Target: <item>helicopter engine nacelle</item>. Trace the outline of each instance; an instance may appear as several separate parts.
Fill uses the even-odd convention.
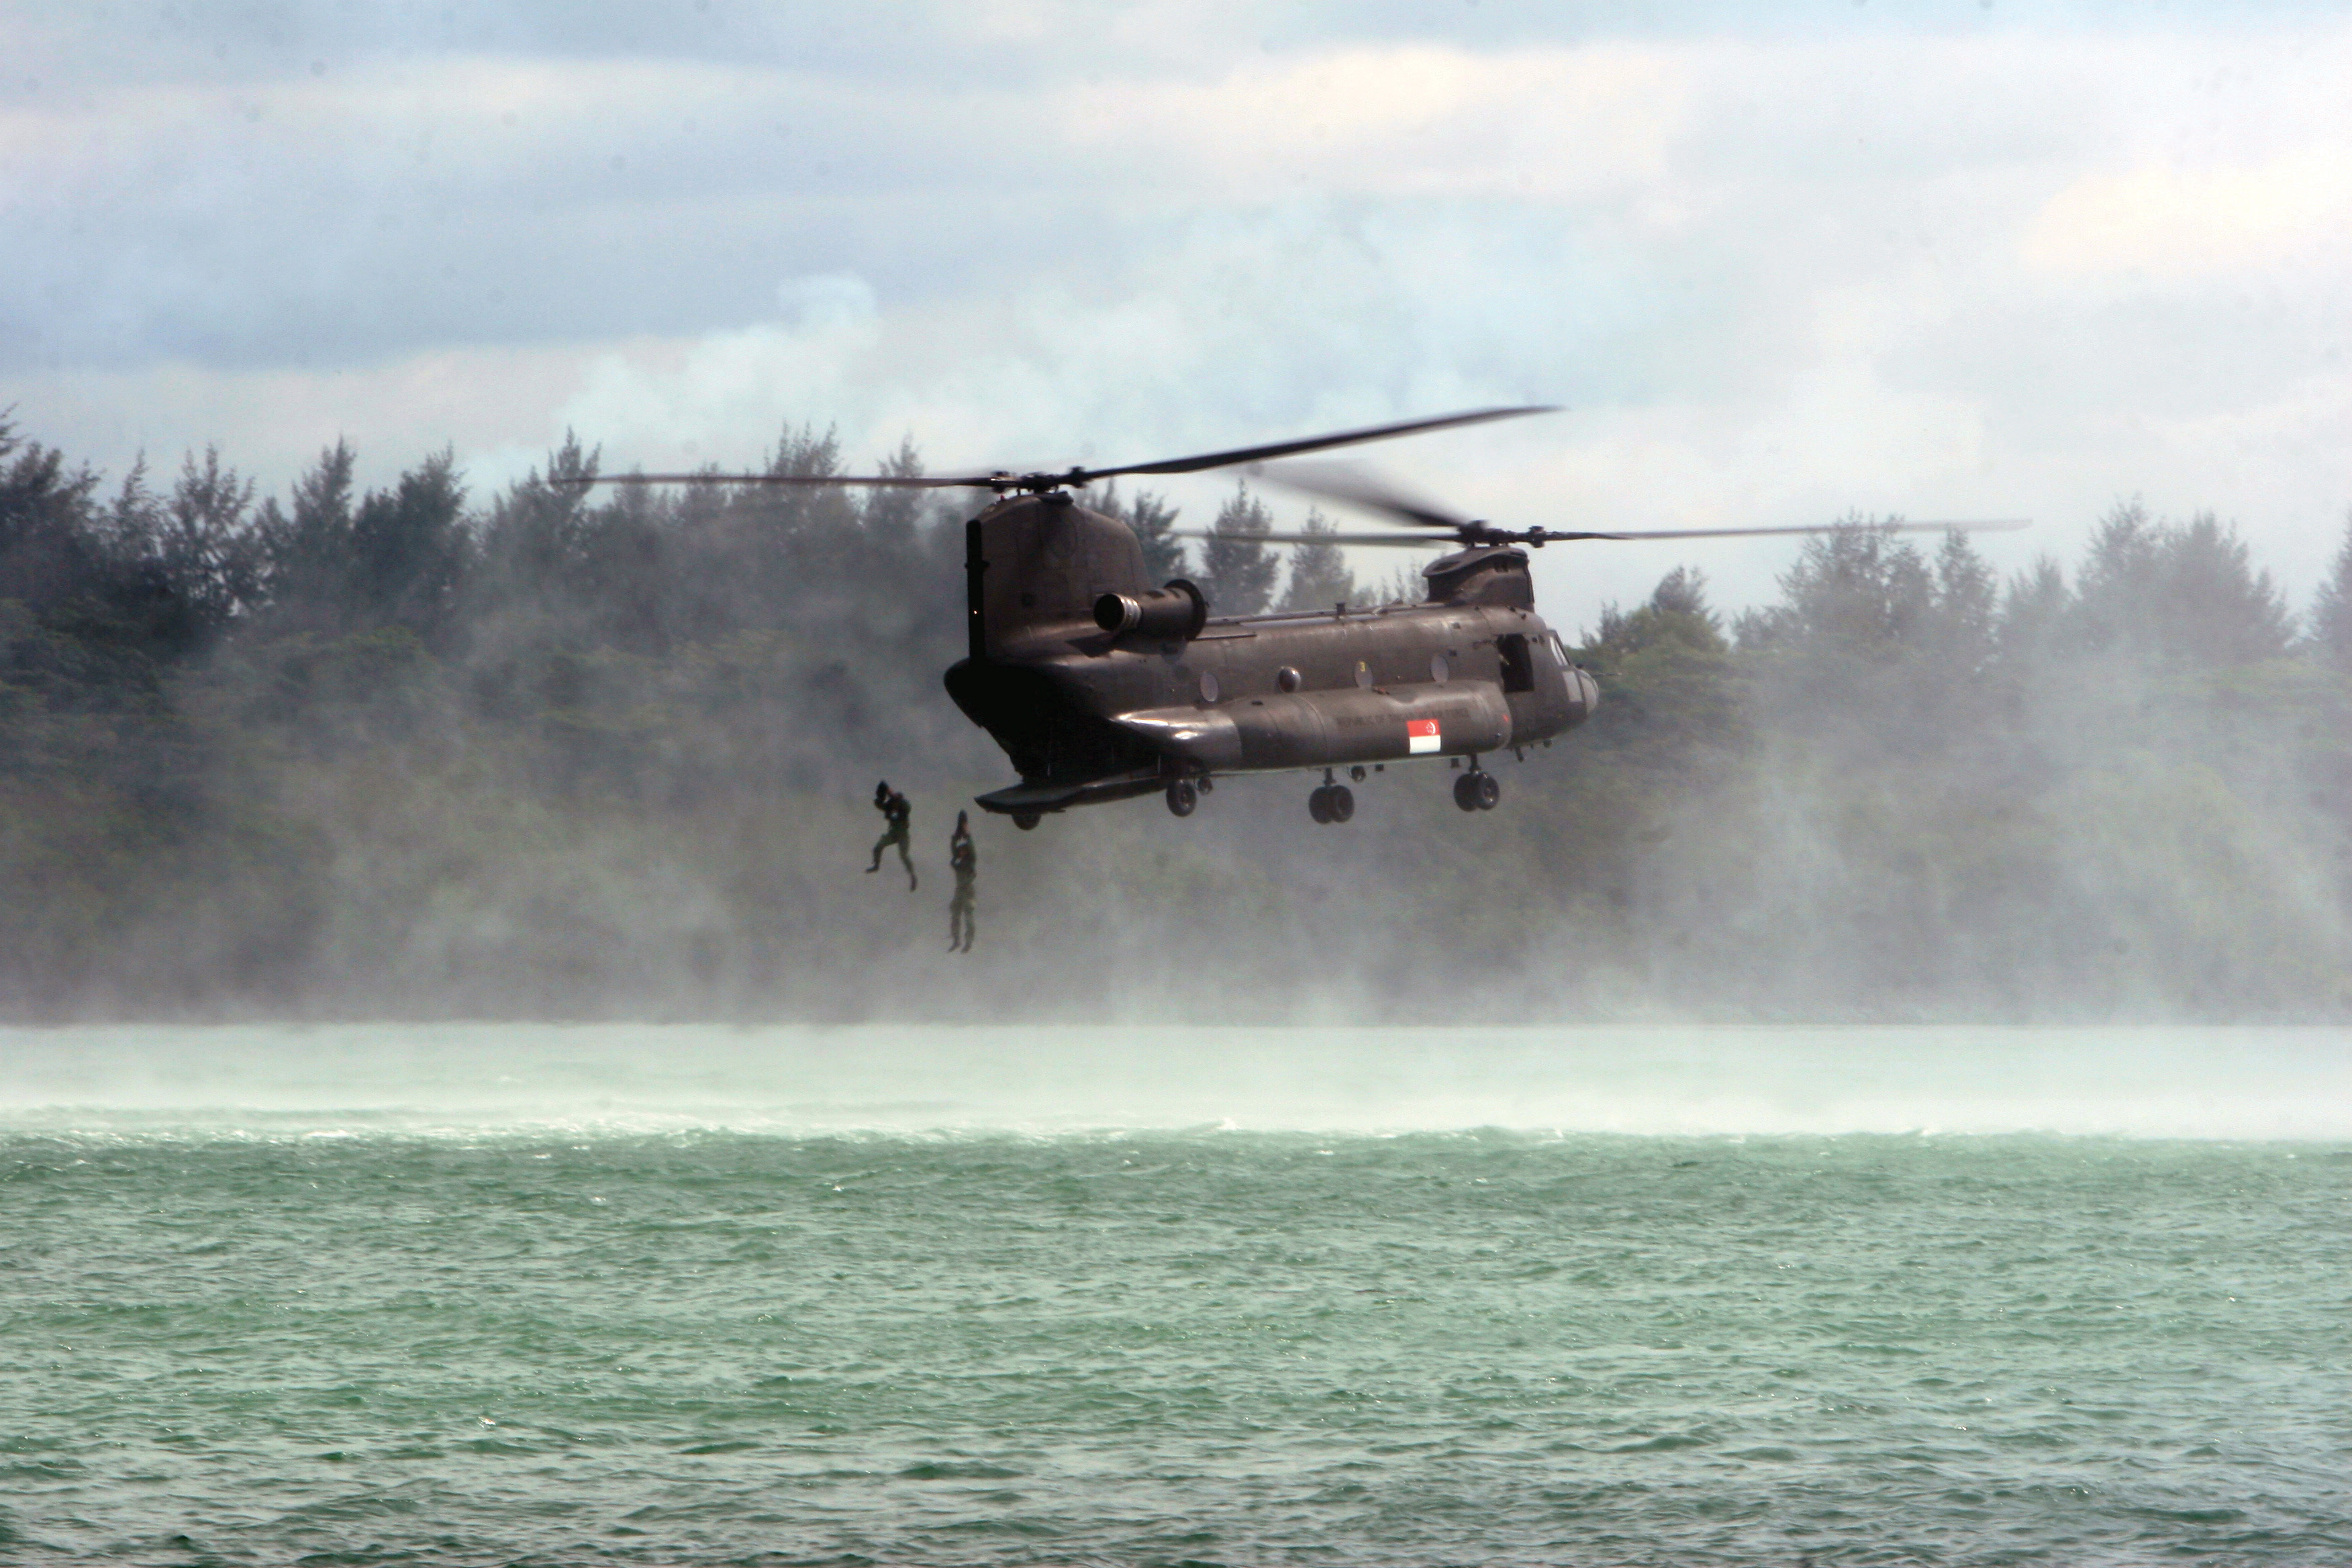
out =
[[[1106,592],[1094,604],[1095,621],[1104,631],[1118,635],[1133,633],[1149,639],[1189,641],[1202,630],[1209,612],[1205,597],[1196,584],[1181,578],[1171,581],[1164,589],[1136,595]]]

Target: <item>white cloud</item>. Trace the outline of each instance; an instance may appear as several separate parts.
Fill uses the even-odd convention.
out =
[[[28,430],[110,466],[212,438],[275,484],[339,433],[388,464],[453,441],[483,484],[511,476],[573,426],[618,464],[756,463],[785,424],[838,425],[852,458],[875,458],[911,432],[935,466],[1118,461],[1488,402],[1563,399],[1569,416],[1379,449],[1373,458],[1467,510],[1514,521],[1698,526],[1803,521],[1864,510],[2039,517],[2036,535],[1992,546],[2008,562],[2060,550],[2117,496],[2236,516],[2284,576],[2315,573],[2352,495],[2339,453],[2347,382],[2352,29],[2336,20],[2232,34],[2143,23],[2127,31],[1853,32],[1485,43],[1370,33],[1272,42],[1273,12],[1133,6],[1089,43],[1067,7],[1041,1],[947,15],[894,77],[885,19],[834,69],[814,49],[662,59],[525,51],[370,56],[324,70],[95,87],[0,111],[0,237],[19,264],[0,278],[1,396]],[[1767,593],[1786,545],[1547,551],[1538,571],[1564,620],[1643,592],[1674,560],[1702,561],[1734,601]],[[950,68],[964,46],[1053,59],[1024,76]],[[1197,518],[1231,480],[1177,487]]]
[[[874,288],[862,278],[847,273],[828,273],[788,279],[777,286],[777,300],[787,321],[804,331],[820,331],[857,326],[873,321],[879,306]]]
[[[1692,83],[1672,51],[1626,46],[1527,50],[1492,57],[1429,45],[1363,46],[1288,59],[1253,60],[1215,79],[1097,83],[1070,89],[1058,106],[1059,127],[1075,149],[1109,149],[1119,167],[1143,166],[1193,189],[1211,184],[1236,200],[1277,198],[1306,191],[1393,196],[1556,201],[1622,194],[1660,177]]]
[[[2027,267],[2072,278],[2092,277],[2111,286],[2116,274],[2179,284],[2198,282],[2294,260],[2342,260],[2352,247],[2352,141],[2334,139],[2249,166],[2189,168],[2151,166],[2086,177],[2053,196],[2023,237],[2020,252]]]

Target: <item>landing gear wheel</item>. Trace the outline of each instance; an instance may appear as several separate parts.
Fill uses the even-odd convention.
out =
[[[1492,810],[1498,802],[1501,793],[1498,780],[1491,773],[1479,772],[1467,776],[1475,782],[1475,798],[1477,810]]]
[[[1013,813],[1013,819],[1014,826],[1024,831],[1033,830],[1038,826],[1042,819],[1040,813],[1027,811]]]
[[[1352,791],[1343,784],[1328,784],[1314,789],[1309,797],[1309,813],[1315,823],[1325,825],[1344,823],[1351,819],[1354,809]]]
[[[1478,773],[1460,774],[1454,782],[1453,792],[1454,802],[1461,810],[1469,812],[1480,809],[1479,799]]]
[[[1166,792],[1166,799],[1169,810],[1178,817],[1189,817],[1196,809],[1198,798],[1195,784],[1188,780],[1179,779],[1169,784]]]

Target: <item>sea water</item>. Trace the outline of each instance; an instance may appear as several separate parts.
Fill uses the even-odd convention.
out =
[[[0,1032],[0,1561],[158,1563],[2311,1563],[2352,1556],[2352,1050],[2330,1032],[1643,1031],[1437,1034],[478,1028]]]

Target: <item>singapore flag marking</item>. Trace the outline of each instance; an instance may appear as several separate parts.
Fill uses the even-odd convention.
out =
[[[1433,753],[1440,750],[1441,742],[1439,721],[1433,719],[1410,720],[1407,723],[1409,754]]]

